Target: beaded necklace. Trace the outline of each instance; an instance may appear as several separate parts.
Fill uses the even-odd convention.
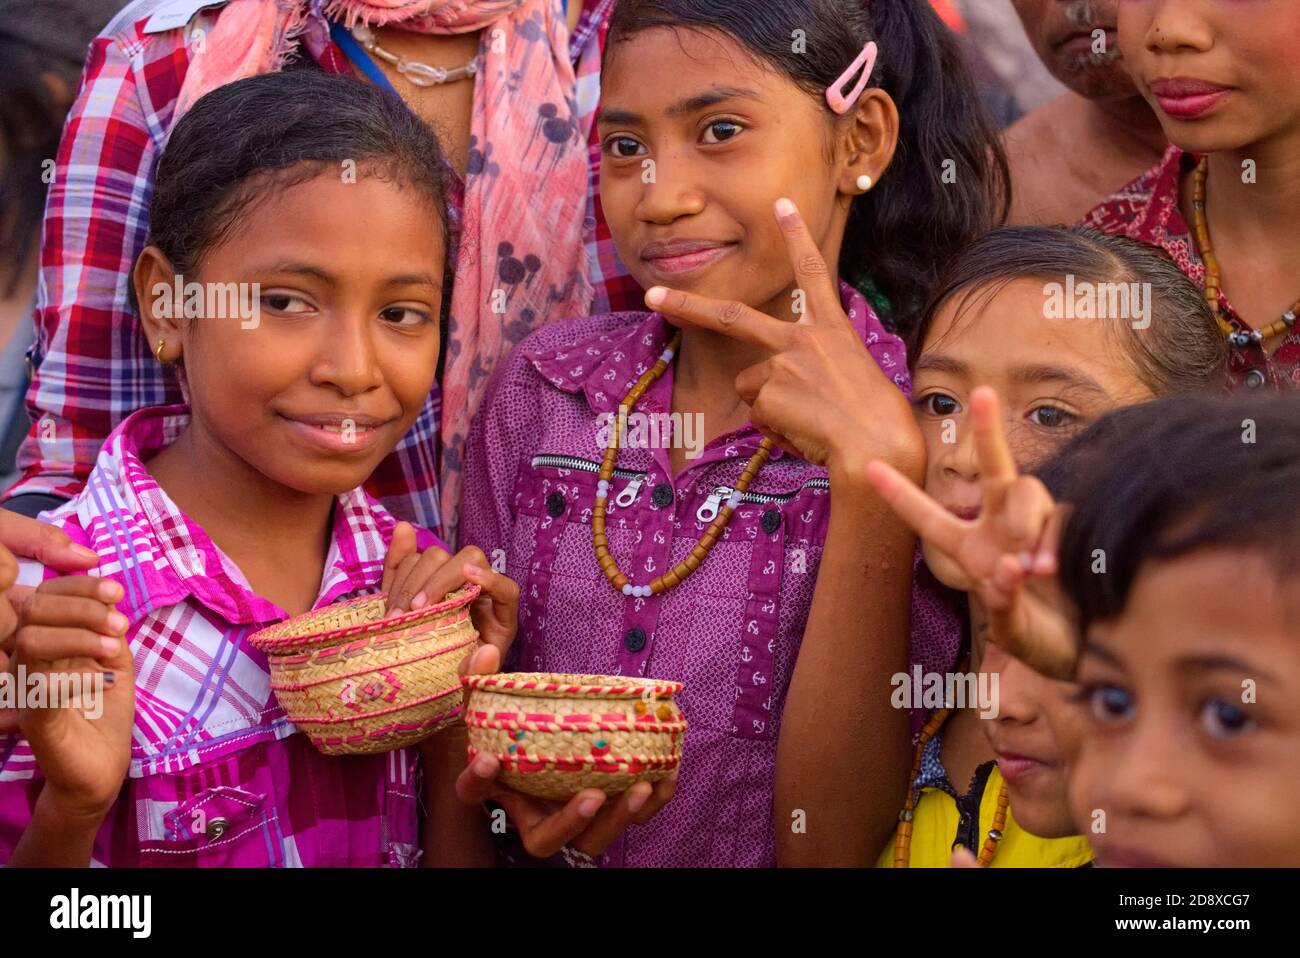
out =
[[[1202,157],[1193,173],[1193,208],[1196,239],[1205,267],[1205,298],[1230,346],[1240,348],[1261,344],[1271,338],[1292,328],[1300,311],[1300,300],[1296,301],[1278,320],[1259,330],[1236,330],[1222,315],[1219,299],[1220,289],[1220,267],[1211,243],[1205,209],[1206,187],[1208,168],[1208,157]]]
[[[744,493],[771,453],[774,443],[765,437],[755,454],[750,458],[732,493],[717,515],[683,561],[645,585],[635,585],[621,571],[609,551],[606,533],[606,513],[611,480],[615,470],[620,437],[625,432],[628,413],[653,383],[664,374],[680,345],[681,333],[679,329],[654,365],[642,375],[620,403],[616,428],[612,430],[599,473],[592,523],[593,546],[597,561],[610,583],[625,596],[645,597],[659,594],[678,585],[699,567],[727,526]]]
[[[915,809],[919,796],[919,791],[913,787],[919,775],[925,747],[948,718],[950,710],[945,708],[938,711],[921,731],[915,753],[913,766],[908,781],[908,791],[904,806],[899,815],[899,823],[896,829],[894,852],[894,868],[908,868],[910,860],[910,842]],[[999,790],[993,824],[977,856],[980,867],[988,867],[995,856],[1003,835],[1009,803],[1008,789],[1004,781]]]

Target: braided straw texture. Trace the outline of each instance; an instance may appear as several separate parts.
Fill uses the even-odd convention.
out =
[[[686,722],[673,697],[683,688],[679,683],[624,677],[538,673],[510,673],[466,677],[463,681],[471,691],[465,715],[471,760],[482,749],[496,756],[502,767],[498,780],[516,790],[547,799],[566,800],[584,788],[595,788],[617,795],[639,781],[657,781],[674,773],[680,762]]]
[[[472,651],[478,637],[470,619],[470,606],[480,587],[467,586],[436,605],[385,620],[386,596],[382,594],[361,597],[298,616],[254,634],[249,642],[268,656],[271,686],[282,709],[320,752],[330,755],[382,752],[413,744],[456,721],[462,699],[458,667],[464,656]]]

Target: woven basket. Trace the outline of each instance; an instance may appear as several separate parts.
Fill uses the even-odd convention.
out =
[[[620,793],[639,781],[657,781],[670,775],[679,765],[687,723],[673,698],[683,687],[679,683],[636,678],[542,673],[508,673],[469,676],[462,680],[472,690],[466,710],[470,760],[482,749],[494,754],[501,764],[499,781],[512,788],[541,798],[566,800],[584,788],[597,788],[609,794]]]
[[[472,651],[478,636],[470,620],[470,604],[481,590],[473,584],[450,595],[441,603],[385,620],[386,595],[365,596],[301,615],[255,633],[248,641],[268,656],[272,688],[283,711],[324,755],[383,752],[415,743],[454,722],[460,714],[462,698],[458,667],[464,656]]]

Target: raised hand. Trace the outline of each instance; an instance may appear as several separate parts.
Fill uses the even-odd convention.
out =
[[[792,201],[781,198],[774,206],[805,308],[794,323],[779,320],[739,302],[719,300],[658,286],[646,291],[646,303],[679,325],[690,325],[759,347],[772,356],[742,371],[735,381],[736,392],[750,406],[753,425],[777,444],[812,463],[860,471],[871,458],[879,458],[919,477],[924,457],[922,438],[905,396],[882,372],[846,316],[830,269]]]
[[[389,595],[387,615],[420,609],[434,602],[468,582],[479,585],[482,591],[471,608],[471,617],[479,636],[480,643],[494,647],[498,654],[498,661],[503,661],[517,633],[519,587],[513,580],[493,570],[482,550],[472,546],[462,549],[453,557],[442,549],[432,548],[418,552],[414,527],[402,521],[395,527],[384,565],[381,590]],[[468,656],[462,664],[462,674],[469,664]]]
[[[1035,476],[1019,476],[1006,438],[998,397],[992,389],[981,386],[971,393],[970,408],[980,475],[982,502],[980,516],[968,522],[955,516],[886,462],[872,462],[867,469],[868,480],[889,506],[916,532],[925,546],[958,570],[964,581],[946,583],[978,595],[989,613],[989,639],[1042,673],[1059,679],[1071,676],[1077,649],[1071,622],[1047,593],[1057,570],[1056,548],[1065,513]]]
[[[113,606],[122,596],[121,586],[109,580],[86,576],[71,576],[45,580],[21,606],[10,669],[24,668],[29,684],[37,674],[43,674],[49,694],[46,707],[23,707],[18,710],[18,727],[30,744],[45,781],[40,801],[54,804],[73,821],[92,821],[105,815],[120,791],[129,764],[135,702],[134,672],[126,635],[127,621]],[[54,690],[80,689],[79,701],[54,701]],[[94,680],[102,674],[102,690]]]

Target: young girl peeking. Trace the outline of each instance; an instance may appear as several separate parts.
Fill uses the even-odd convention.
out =
[[[1074,820],[1086,826],[1100,865],[1123,867],[1293,867],[1300,858],[1300,805],[1285,799],[1300,790],[1300,583],[1293,573],[1300,556],[1300,510],[1274,508],[1300,488],[1300,402],[1291,396],[1174,399],[1115,413],[1081,437],[1070,459],[1072,511],[1062,534],[1059,555],[1061,585],[1076,610],[1081,643],[1077,677],[1088,722],[1069,786]]]
[[[424,768],[432,801],[422,842],[417,750],[351,757],[324,757],[291,725],[273,700],[265,658],[246,644],[250,632],[287,617],[377,588],[396,520],[358,487],[408,430],[430,391],[437,363],[448,238],[444,163],[434,134],[394,97],[360,81],[292,71],[235,82],[202,98],[174,129],[159,167],[150,210],[150,243],[134,265],[134,291],[158,361],[175,365],[189,405],[145,408],[128,417],[109,437],[82,493],[47,519],[100,556],[97,578],[57,578],[40,564],[26,563],[19,581],[40,586],[21,614],[14,659],[31,670],[104,670],[108,684],[100,716],[68,707],[26,710],[21,735],[0,738],[0,860],[9,864],[398,866],[443,861],[491,861],[474,813],[449,800],[455,765]],[[518,592],[482,564],[482,572],[451,572],[481,584],[500,609],[513,606]]]
[[[998,674],[997,717],[983,715],[979,704],[936,712],[919,735],[896,834],[877,860],[884,867],[943,867],[950,863],[953,847],[962,846],[983,865],[1072,867],[1090,860],[1090,848],[1071,826],[1064,799],[1072,742],[1066,686],[1033,677],[1028,665],[1062,677],[1073,659],[1073,638],[1064,627],[1035,632],[1025,621],[1059,622],[1051,589],[1021,597],[1018,576],[1036,575],[1051,583],[1052,543],[1038,541],[1052,501],[1040,480],[1016,474],[1043,464],[1077,431],[1110,410],[1161,396],[1212,389],[1221,380],[1227,351],[1195,286],[1156,251],[1091,231],[1030,228],[993,232],[963,252],[944,279],[919,333],[914,405],[926,439],[927,463],[923,493],[893,469],[872,467],[873,486],[921,536],[926,568],[942,585],[968,594],[970,648],[952,655],[956,670]],[[1148,290],[1144,304],[1131,298],[1125,316],[1064,317],[1050,311],[1050,297],[1069,275],[1076,291]],[[997,566],[1005,554],[1022,558],[1020,571]],[[1006,428],[997,395],[1007,401]],[[1018,801],[1027,814],[1023,823],[1016,815]]]
[[[470,437],[462,518],[463,539],[502,559],[523,592],[515,665],[524,670],[642,675],[683,681],[682,707],[690,724],[676,797],[652,823],[634,825],[602,858],[612,865],[763,866],[776,860],[772,803],[778,729],[790,677],[806,628],[820,616],[812,601],[830,518],[828,489],[841,480],[825,450],[805,450],[810,460],[770,444],[733,388],[737,375],[765,359],[766,349],[690,325],[676,330],[665,314],[711,296],[740,300],[740,308],[794,336],[805,322],[834,324],[860,352],[874,391],[860,418],[907,421],[905,352],[854,283],[887,300],[896,323],[911,322],[943,259],[991,223],[999,188],[988,171],[998,149],[950,38],[927,5],[901,0],[763,0],[739,5],[686,0],[622,0],[612,18],[602,75],[600,199],[621,256],[643,287],[660,287],[646,301],[664,312],[613,314],[553,325],[531,336],[497,372]],[[879,561],[878,573],[843,597],[859,615],[855,644],[883,675],[905,666],[912,539],[903,525],[878,506],[845,514]],[[906,764],[906,720],[881,701],[846,718],[878,764],[865,787],[878,789],[884,829]],[[885,430],[869,452],[912,470],[918,465],[911,445]],[[959,186],[943,185],[935,173],[943,156],[954,159]],[[703,427],[699,448],[688,449],[684,425]],[[475,773],[494,775],[496,760],[479,754]]]
[[[1228,377],[1231,388],[1300,388],[1300,282],[1294,265],[1300,261],[1300,178],[1295,169],[1300,150],[1300,84],[1296,83],[1295,48],[1300,35],[1300,3],[1228,0],[1151,0],[1118,4],[1118,33],[1123,59],[1138,88],[1154,109],[1171,145],[1161,162],[1089,213],[1083,224],[1163,246],[1187,274],[1200,284],[1233,348]]]
[[[1060,446],[1076,427],[1117,405],[1204,387],[1221,377],[1226,350],[1194,286],[1160,255],[1127,241],[1089,232],[1029,228],[993,231],[955,256],[917,333],[920,351],[914,366],[915,415],[891,424],[867,376],[843,374],[859,364],[841,331],[828,324],[804,324],[796,336],[771,342],[770,375],[738,382],[765,430],[804,450],[832,449],[831,460],[847,464],[839,505],[848,513],[873,509],[882,500],[868,483],[867,466],[879,436],[914,430],[923,467],[914,474],[952,522],[980,527],[981,475],[975,452],[976,436],[965,421],[972,390],[982,384],[993,385],[1010,401],[1010,446],[1018,462],[1036,463]],[[779,830],[780,860],[792,864],[874,864],[898,822],[908,773],[878,798],[894,809],[883,831],[877,825],[878,814],[856,788],[824,789],[823,780],[858,783],[868,780],[877,760],[870,749],[825,749],[826,730],[870,703],[890,701],[899,670],[884,672],[864,647],[851,599],[875,569],[870,543],[833,512],[816,597],[830,596],[816,641],[811,623],[797,665],[781,734],[776,787],[777,821],[803,821],[804,828]],[[1048,286],[1069,276],[1098,290],[1105,284],[1136,284],[1150,294],[1130,319],[1048,319]],[[935,753],[926,768],[940,774],[946,790],[924,805],[938,813],[957,796],[949,781],[969,782],[982,764],[995,758],[972,714],[956,713],[953,734],[926,743]],[[911,660],[928,671],[951,672],[959,662],[965,628],[936,630],[913,615]],[[976,587],[946,555],[927,547],[914,592],[914,610],[926,594],[942,601],[948,586],[963,593]],[[680,320],[748,339],[764,324],[725,303],[707,309],[679,311]],[[951,833],[938,854],[924,848],[911,863],[948,864]],[[845,429],[846,410],[872,409],[875,422]],[[976,779],[982,788],[964,802],[978,808],[991,768]],[[981,635],[984,615],[974,603],[975,635]],[[896,484],[912,489],[911,480],[894,471]],[[997,781],[988,801],[996,806]]]

